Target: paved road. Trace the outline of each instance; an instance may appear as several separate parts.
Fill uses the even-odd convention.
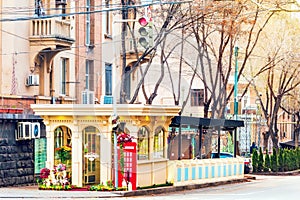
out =
[[[177,192],[164,194],[159,194],[148,196],[144,196],[122,197],[118,194],[107,192],[70,191],[45,191],[37,190],[37,188],[32,186],[28,187],[20,187],[0,188],[0,199],[67,199],[97,199],[130,200],[138,200],[142,199],[153,200],[199,200],[197,199],[206,200],[248,200],[252,199],[259,200],[296,199],[300,199],[300,192],[299,188],[300,184],[300,176],[256,176],[256,180],[252,180],[249,182],[230,184],[211,187]]]
[[[293,200],[300,199],[300,176],[257,176],[257,179],[250,182],[217,186],[215,187],[206,188],[163,195],[152,197],[149,199],[154,200],[166,199],[175,200],[214,200]],[[141,199],[143,198],[135,198],[135,200]]]

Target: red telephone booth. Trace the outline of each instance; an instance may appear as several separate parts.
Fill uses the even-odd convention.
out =
[[[122,149],[120,149],[120,144],[118,144],[118,187],[122,187],[122,182],[124,178],[127,182],[131,182],[132,186],[132,190],[136,190],[136,185],[137,185],[136,181],[137,165],[137,146],[135,142],[127,142],[122,144]]]

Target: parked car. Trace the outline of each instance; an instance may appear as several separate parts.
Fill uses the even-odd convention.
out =
[[[252,164],[251,154],[249,153],[242,153],[242,157],[244,157],[244,173],[247,174],[252,173],[253,169]]]
[[[220,152],[220,158],[230,158],[234,157],[233,154],[225,152]],[[218,153],[216,152],[212,152],[211,154],[211,158],[218,158]]]
[[[244,174],[247,174],[252,173],[253,168],[252,166],[251,157],[246,155],[244,155]],[[232,158],[234,157],[233,154],[225,152],[220,152],[220,158]],[[218,158],[218,154],[217,152],[213,152],[212,154],[211,152],[211,158]],[[239,157],[238,155],[237,157]]]

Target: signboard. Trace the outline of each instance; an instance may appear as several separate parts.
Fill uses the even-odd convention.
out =
[[[47,139],[45,138],[41,138],[39,139],[35,139],[34,142],[35,147],[34,148],[34,168],[35,174],[39,174],[41,169],[45,167],[46,166],[47,152],[47,147],[46,143]]]
[[[124,179],[128,185],[129,181],[132,185],[132,190],[136,190],[136,186],[137,184],[136,180],[137,166],[137,152],[136,143],[134,142],[128,142],[123,144],[121,149],[119,143],[118,146],[118,187],[122,187],[122,181],[124,184]]]

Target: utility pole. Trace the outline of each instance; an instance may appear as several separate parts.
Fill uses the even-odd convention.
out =
[[[125,43],[126,32],[127,26],[128,12],[127,0],[121,0],[122,8],[122,20],[123,20],[121,28],[121,37],[122,55],[122,64],[121,77],[121,81],[120,98],[120,104],[123,104],[125,101],[125,82],[124,84],[125,69],[127,64],[126,61],[127,61],[126,54],[126,47]]]

